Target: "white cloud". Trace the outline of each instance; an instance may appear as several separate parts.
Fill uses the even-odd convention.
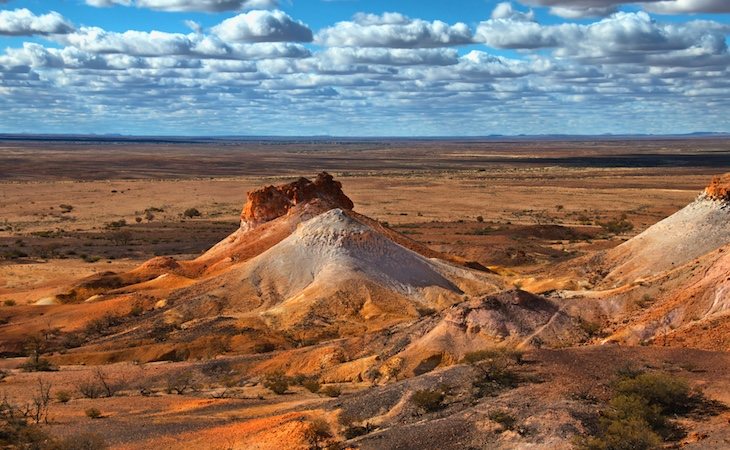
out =
[[[553,48],[555,56],[562,58],[575,58],[604,63],[622,63],[627,62],[640,63],[653,55],[663,54],[666,58],[674,53],[691,49],[700,50],[708,54],[727,54],[725,37],[730,30],[730,26],[710,21],[692,21],[681,24],[660,24],[655,21],[645,12],[631,13],[619,12],[608,18],[586,25],[567,23],[555,25],[542,25],[535,22],[507,19],[491,19],[480,24],[475,35],[476,39],[492,47],[527,50],[545,48]]]
[[[86,0],[86,4],[97,7],[126,6],[134,6],[140,8],[146,8],[156,10],[174,12],[196,11],[203,12],[214,12],[233,11],[249,9],[267,9],[276,7],[279,1],[273,0]]]
[[[36,15],[27,9],[17,9],[15,10],[4,10],[0,11],[0,35],[21,36],[63,34],[72,32],[74,28],[72,24],[65,19],[57,12],[52,12],[42,15]]]
[[[304,23],[295,20],[282,11],[255,10],[227,19],[213,28],[212,32],[228,42],[311,42],[313,37],[311,30]]]
[[[668,1],[661,1],[654,3],[648,3],[642,6],[648,11],[664,14],[704,13],[730,13],[730,1],[724,0],[670,0]]]
[[[314,40],[319,44],[331,47],[377,47],[400,48],[432,48],[468,44],[472,39],[472,33],[468,26],[462,22],[451,25],[441,21],[428,22],[420,19],[412,19],[398,13],[386,13],[382,15],[359,14],[354,17],[353,21],[341,22],[320,31]]]
[[[215,35],[169,33],[157,31],[144,32],[131,30],[122,33],[112,32],[96,27],[84,27],[75,32],[55,39],[61,43],[89,53],[102,54],[123,54],[131,56],[153,57],[168,56],[192,56],[202,58],[242,60],[288,57],[298,58],[309,56],[309,51],[297,43],[264,42],[248,44],[230,43],[225,42]]]
[[[525,13],[523,12],[516,11],[513,7],[511,2],[503,2],[498,4],[494,9],[491,15],[491,19],[502,19],[523,20],[530,21],[534,20],[534,14],[532,10]]]
[[[518,0],[522,3],[531,6],[544,6],[549,7],[552,14],[567,18],[598,17],[607,16],[616,12],[618,7],[624,5],[637,4],[641,6],[647,11],[663,14],[730,13],[730,1],[724,0],[652,0],[638,1],[616,0]]]

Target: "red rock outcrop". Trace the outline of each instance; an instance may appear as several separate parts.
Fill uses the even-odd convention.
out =
[[[716,200],[730,201],[730,172],[725,174],[714,177],[709,185],[705,190],[705,194],[709,197]]]
[[[334,180],[330,174],[323,172],[313,181],[303,177],[293,182],[276,186],[270,185],[247,193],[248,199],[241,216],[242,223],[251,226],[270,221],[286,214],[290,209],[299,204],[309,202],[316,199],[333,208],[351,210],[354,206],[353,201],[343,193],[341,183]]]

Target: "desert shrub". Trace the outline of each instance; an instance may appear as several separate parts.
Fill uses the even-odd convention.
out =
[[[127,225],[127,223],[125,219],[121,219],[121,220],[109,222],[104,226],[109,229],[115,229],[123,227]]]
[[[276,345],[272,343],[268,342],[263,342],[265,343],[258,343],[254,345],[253,349],[254,353],[268,353],[272,352],[276,349]]]
[[[99,384],[92,380],[85,380],[77,383],[76,387],[79,392],[83,397],[93,399],[102,397],[103,393],[103,388]]]
[[[198,209],[194,208],[189,208],[184,211],[183,216],[187,218],[192,218],[199,217],[202,215]]]
[[[37,355],[33,355],[25,362],[20,366],[23,371],[28,372],[46,372],[58,370],[50,362],[50,361]]]
[[[89,336],[100,335],[107,335],[112,333],[112,328],[122,323],[123,321],[121,317],[110,314],[106,314],[103,316],[89,321],[84,328],[84,333]]]
[[[312,448],[321,448],[322,443],[332,438],[333,436],[329,423],[323,419],[318,418],[311,421],[305,432],[305,438]]]
[[[424,389],[415,391],[412,396],[411,399],[415,406],[421,410],[427,412],[432,412],[440,410],[444,407],[445,394],[442,390],[432,389]]]
[[[188,391],[197,389],[197,382],[194,374],[192,370],[183,370],[185,371],[176,372],[169,374],[166,381],[166,391],[169,395],[173,393],[181,395]]]
[[[341,388],[337,386],[331,385],[327,386],[323,387],[325,388],[321,388],[319,392],[324,395],[330,397],[334,398],[339,397],[342,393]]]
[[[602,425],[603,431],[601,435],[597,437],[591,437],[583,439],[579,439],[577,443],[579,448],[586,450],[648,450],[660,448],[662,441],[660,437],[650,428],[646,422],[639,418],[634,417],[627,420],[619,420],[605,421]]]
[[[55,395],[57,401],[64,404],[67,403],[71,400],[71,394],[67,391],[57,391]]]
[[[507,412],[503,410],[497,410],[489,413],[488,416],[489,419],[499,424],[506,430],[512,430],[517,422],[516,418]]]
[[[321,383],[315,378],[311,378],[304,380],[301,384],[302,386],[310,392],[314,393],[318,393],[320,391],[321,387]]]
[[[601,331],[601,326],[599,323],[583,320],[579,320],[579,327],[590,337],[598,336]]]
[[[500,347],[498,348],[485,349],[467,353],[462,359],[462,363],[473,364],[487,360],[504,360],[507,362],[512,362],[516,364],[522,364],[524,357],[524,351],[514,348]]]
[[[348,440],[371,433],[376,427],[370,424],[371,423],[366,423],[365,426],[351,425],[345,428],[343,431],[344,438]]]
[[[100,410],[98,408],[92,407],[85,410],[85,415],[90,418],[93,419],[97,419],[102,418],[102,414]]]
[[[137,304],[132,307],[130,311],[129,315],[135,317],[142,315],[144,313],[144,309],[141,305]]]
[[[59,207],[63,213],[67,213],[72,211],[75,208],[71,205],[67,204],[60,204]]]
[[[659,448],[664,441],[679,439],[683,434],[682,430],[672,423],[670,416],[686,413],[696,405],[696,400],[692,395],[686,380],[662,373],[649,373],[626,369],[614,386],[615,392],[608,405],[608,409],[600,419],[597,435],[578,439],[578,447],[588,450],[639,450]]]
[[[219,377],[232,374],[234,371],[230,361],[226,360],[213,360],[203,364],[200,368],[201,373],[209,377]]]
[[[469,363],[479,371],[479,375],[473,384],[477,391],[478,396],[492,395],[503,389],[516,387],[519,383],[519,374],[514,370],[514,366],[523,362],[523,352],[515,349],[503,348],[497,348],[468,353],[462,361]]]
[[[480,216],[476,216],[476,221],[480,223],[484,222],[484,220],[483,216],[479,215]]]
[[[633,377],[625,378],[618,381],[615,388],[618,394],[622,394],[628,396],[633,395],[644,399],[650,404],[659,406],[664,414],[680,414],[686,412],[692,407],[693,401],[688,383],[683,379],[668,374],[660,373],[643,373]]]
[[[49,436],[37,425],[30,424],[29,421],[27,405],[18,405],[9,401],[6,397],[0,400],[0,448],[19,449],[28,449],[39,450],[44,449],[49,441]]]
[[[4,380],[8,377],[10,373],[8,370],[0,369],[0,382]]]
[[[278,395],[281,395],[288,391],[290,379],[281,371],[276,371],[266,375],[263,382],[263,386]]]
[[[65,438],[55,440],[49,444],[48,450],[107,450],[109,447],[101,436],[91,433],[84,433],[86,434],[75,435]]]
[[[124,387],[125,383],[122,381],[113,381],[99,368],[97,368],[91,377],[81,381],[76,385],[77,389],[84,397],[89,398],[112,397]]]
[[[44,372],[57,370],[47,359],[42,357],[43,352],[46,350],[47,344],[47,340],[45,336],[31,336],[25,343],[25,350],[28,355],[28,359],[21,365],[22,370],[26,372]]]
[[[17,304],[15,300],[9,299],[5,300],[4,300],[3,304],[9,307],[14,306]]]
[[[60,344],[63,348],[68,349],[80,347],[84,344],[85,340],[84,336],[80,333],[67,333],[61,338]]]
[[[598,222],[598,225],[602,227],[606,232],[613,234],[619,234],[628,232],[634,229],[634,225],[626,219],[628,218],[624,213],[619,219],[615,219],[604,222]]]
[[[150,337],[157,342],[164,342],[168,337],[169,333],[175,330],[174,325],[165,323],[165,322],[160,320],[153,323],[152,327],[149,332]]]

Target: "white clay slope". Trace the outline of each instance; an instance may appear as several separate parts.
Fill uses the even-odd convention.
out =
[[[603,284],[614,285],[632,282],[659,274],[680,266],[696,258],[706,254],[730,242],[730,206],[726,201],[714,200],[703,195],[678,212],[654,225],[632,239],[610,251],[606,256],[611,269]]]

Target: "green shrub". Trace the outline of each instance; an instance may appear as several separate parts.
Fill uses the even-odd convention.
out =
[[[626,420],[622,420],[602,421],[602,427],[604,430],[601,436],[597,437],[591,437],[578,440],[578,447],[585,450],[647,450],[658,449],[662,442],[661,438],[654,432],[646,422],[639,418],[634,417]]]
[[[649,404],[659,406],[664,414],[678,414],[686,412],[692,405],[691,391],[687,382],[683,379],[670,375],[662,373],[643,373],[634,377],[624,378],[617,383],[615,388],[617,393],[629,396],[632,395],[645,399]]]
[[[421,390],[418,390],[414,392],[411,398],[416,407],[426,412],[432,412],[440,410],[444,407],[445,394],[442,390],[430,389],[425,389]]]
[[[266,375],[263,382],[263,386],[279,396],[286,393],[289,387],[289,380],[287,376],[281,371],[276,371]]]

